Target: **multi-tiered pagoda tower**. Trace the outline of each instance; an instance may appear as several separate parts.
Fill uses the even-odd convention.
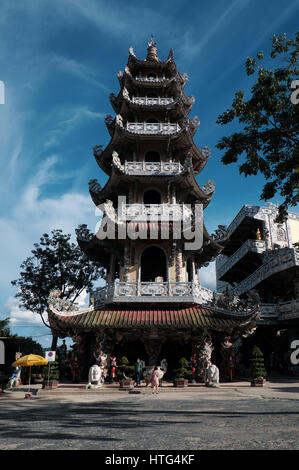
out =
[[[51,324],[60,337],[71,336],[81,345],[81,350],[92,357],[92,351],[100,347],[108,353],[127,356],[131,359],[141,358],[151,365],[166,357],[170,364],[183,355],[187,356],[209,344],[214,334],[236,336],[244,334],[254,326],[256,312],[244,305],[216,300],[213,292],[198,283],[198,270],[216,257],[222,249],[221,240],[223,234],[220,227],[213,236],[208,233],[203,223],[202,212],[208,205],[214,193],[214,185],[210,180],[200,188],[195,178],[206,165],[210,152],[206,147],[196,148],[193,138],[199,124],[197,116],[191,120],[188,116],[195,99],[184,94],[184,87],[188,77],[178,72],[171,50],[165,62],[158,58],[156,45],[151,37],[145,61],[137,59],[131,47],[125,72],[118,72],[120,91],[117,96],[110,94],[110,101],[117,117],[107,116],[105,120],[111,139],[104,151],[101,146],[94,147],[94,155],[99,167],[110,177],[104,188],[94,179],[88,184],[93,202],[104,211],[99,233],[92,235],[84,225],[77,233],[78,243],[89,258],[100,261],[106,269],[106,285],[92,292],[93,306],[82,312],[62,312],[52,304]]]

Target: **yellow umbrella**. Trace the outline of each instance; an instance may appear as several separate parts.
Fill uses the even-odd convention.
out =
[[[47,365],[48,361],[43,357],[38,355],[30,354],[29,355],[23,356],[13,363],[12,366],[15,367],[19,366],[30,367],[29,378],[29,390],[27,391],[30,391],[31,368],[31,366],[33,366]]]

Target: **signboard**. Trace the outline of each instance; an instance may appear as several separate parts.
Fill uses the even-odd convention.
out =
[[[54,362],[55,360],[56,351],[47,351],[45,355],[45,357],[48,361],[49,362]]]

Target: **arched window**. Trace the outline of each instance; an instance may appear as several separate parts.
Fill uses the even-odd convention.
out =
[[[143,251],[141,256],[140,263],[140,276],[141,282],[153,282],[159,278],[158,280],[165,282],[167,281],[167,258],[165,252],[160,247],[154,246],[150,246]]]
[[[161,204],[161,193],[155,189],[149,189],[145,191],[143,195],[143,200],[144,204]]]
[[[161,161],[159,152],[155,151],[147,151],[145,155],[145,162],[159,162]]]

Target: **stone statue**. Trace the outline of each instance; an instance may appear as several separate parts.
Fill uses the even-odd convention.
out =
[[[219,370],[217,366],[211,363],[211,361],[209,361],[208,364],[206,371],[206,386],[213,387],[219,387]]]
[[[89,370],[88,379],[88,383],[86,387],[86,389],[96,389],[102,386],[102,379],[103,369],[95,363]]]

